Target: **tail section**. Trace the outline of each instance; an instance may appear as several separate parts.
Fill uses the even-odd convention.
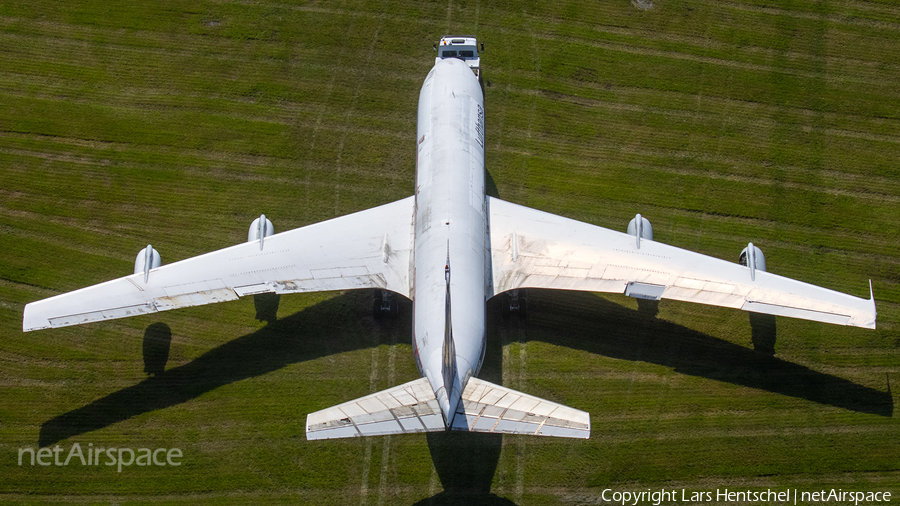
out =
[[[309,440],[442,431],[446,430],[442,412],[428,379],[423,378],[307,415],[306,435]],[[590,435],[590,421],[588,413],[471,377],[468,382],[452,422],[451,430],[508,434],[526,434],[587,439]]]
[[[472,377],[467,383],[453,421],[452,429],[462,431],[513,434],[525,434],[588,439],[590,435],[590,419],[588,413]]]
[[[451,430],[475,432],[542,435],[577,438],[588,438],[590,434],[590,422],[588,413],[519,392],[472,377],[467,382],[461,395],[454,385],[456,378],[455,348],[452,333],[449,249],[445,272],[446,286],[445,319],[442,372],[443,385],[437,389],[441,396],[440,401],[427,377],[307,415],[307,440],[424,432]]]
[[[439,431],[446,431],[442,412],[428,379],[423,377],[417,380],[350,401],[330,408],[309,414],[307,418],[306,435],[309,440]]]

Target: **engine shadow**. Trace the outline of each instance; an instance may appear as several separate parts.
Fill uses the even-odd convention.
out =
[[[40,429],[39,443],[42,448],[68,438],[103,428],[149,411],[167,408],[190,400],[218,387],[271,372],[292,364],[344,352],[373,347],[372,331],[359,330],[365,323],[368,311],[360,313],[359,319],[347,318],[348,307],[365,308],[370,307],[371,291],[364,290],[344,294],[315,305],[280,320],[270,321],[264,328],[222,344],[188,363],[162,372],[165,364],[161,351],[163,344],[167,358],[171,332],[166,324],[156,322],[148,327],[144,340],[145,368],[154,375],[134,385],[112,393],[87,405],[63,414],[45,422]]]
[[[754,349],[746,348],[682,326],[654,318],[655,308],[640,306],[636,311],[605,300],[589,293],[539,290],[530,290],[532,314],[529,318],[528,338],[614,358],[652,363],[670,367],[677,372],[731,383],[816,402],[858,412],[890,417],[893,412],[893,400],[890,393],[857,384],[851,381],[774,357],[775,319],[769,315],[750,314]]]
[[[275,293],[263,293],[261,294],[256,294],[253,296],[256,313],[255,318],[259,321],[264,321],[271,324],[277,320],[277,313],[280,302],[280,295]]]
[[[165,366],[168,360],[172,335],[171,330],[165,323],[157,322],[147,327],[144,334],[142,347],[144,366],[144,372],[150,375],[161,375],[165,370]]]
[[[751,337],[754,350],[767,355],[774,356],[775,352],[775,346],[777,335],[776,317],[774,315],[757,313],[749,313],[749,320],[751,327]]]

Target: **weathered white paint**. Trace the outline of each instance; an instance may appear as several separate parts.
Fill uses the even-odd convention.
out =
[[[478,373],[485,336],[485,263],[487,256],[484,187],[483,94],[477,78],[463,61],[451,58],[438,61],[426,78],[420,93],[418,108],[416,206],[414,253],[414,334],[420,367],[433,386],[447,422],[451,421],[467,378]],[[448,248],[451,270],[450,288],[453,319],[452,323],[456,371],[451,392],[446,391],[442,374],[445,325],[445,270]]]

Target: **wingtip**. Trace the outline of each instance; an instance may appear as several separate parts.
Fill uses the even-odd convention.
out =
[[[23,311],[22,324],[22,331],[27,332],[40,329],[45,327],[36,326],[32,318],[29,317],[29,313],[31,312],[33,303],[28,303],[25,307]]]
[[[877,310],[875,302],[873,288],[872,284],[872,280],[870,278],[869,282],[870,288],[870,300],[872,304],[872,320],[870,328],[875,329],[876,327],[877,314]]]

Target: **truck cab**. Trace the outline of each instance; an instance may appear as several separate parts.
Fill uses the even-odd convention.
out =
[[[476,75],[480,77],[480,59],[477,41],[474,36],[443,36],[435,47],[438,52],[436,59],[436,63],[440,60],[448,58],[456,58],[466,62]]]

